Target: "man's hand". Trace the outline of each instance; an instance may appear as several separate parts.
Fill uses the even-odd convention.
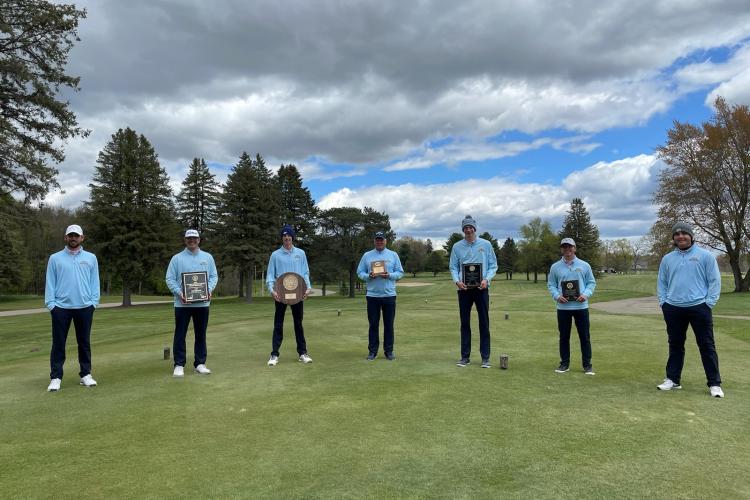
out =
[[[461,281],[456,281],[456,286],[457,286],[459,290],[466,290],[467,288],[465,284]]]
[[[308,287],[304,293],[303,300],[307,298],[311,295],[312,291],[312,289]]]
[[[390,275],[389,272],[385,272],[380,274],[380,276],[384,279],[388,279]]]
[[[482,290],[486,289],[488,286],[488,281],[485,279],[484,278],[481,282],[480,287],[478,287]]]
[[[581,293],[577,299],[578,302],[583,302],[587,300],[587,296]]]
[[[563,304],[568,302],[568,300],[562,295],[560,295],[557,300],[559,303]]]
[[[179,299],[182,304],[187,304],[187,302],[182,291],[179,294]]]
[[[272,295],[275,301],[280,302],[281,300],[280,296],[276,290],[273,290],[272,293]]]

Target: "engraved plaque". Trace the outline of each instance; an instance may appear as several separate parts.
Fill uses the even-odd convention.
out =
[[[481,263],[468,263],[462,265],[462,280],[467,288],[477,288],[481,285],[482,279],[482,267]]]
[[[384,260],[380,260],[376,261],[371,262],[371,272],[376,275],[380,274],[384,274],[386,271],[386,264]]]
[[[187,272],[181,274],[183,294],[187,303],[204,302],[209,300],[207,271],[201,271],[199,272]]]
[[[273,288],[279,296],[281,302],[290,305],[295,304],[303,300],[307,289],[306,283],[303,277],[297,273],[289,272],[283,274],[277,278]]]
[[[565,280],[561,282],[561,292],[563,297],[570,301],[576,301],[580,295],[579,284],[578,280]]]

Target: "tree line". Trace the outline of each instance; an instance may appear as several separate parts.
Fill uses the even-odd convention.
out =
[[[64,161],[64,145],[68,139],[88,136],[60,92],[80,90],[80,78],[66,73],[69,52],[79,40],[77,29],[87,12],[70,5],[40,0],[7,0],[0,4],[0,217],[6,236],[6,254],[0,265],[0,293],[11,291],[41,293],[47,255],[57,248],[64,226],[73,220],[86,224],[90,243],[102,256],[107,291],[121,287],[126,304],[132,290],[164,291],[159,268],[172,249],[175,236],[186,226],[198,227],[206,236],[204,244],[238,274],[238,293],[252,299],[252,281],[275,240],[274,229],[283,221],[292,223],[300,234],[300,246],[309,250],[316,282],[335,283],[343,273],[348,294],[355,293],[355,255],[369,247],[370,232],[375,228],[391,232],[388,216],[372,209],[338,208],[325,211],[317,210],[294,165],[284,165],[273,175],[260,155],[242,154],[224,186],[219,186],[202,158],[195,158],[179,193],[173,194],[150,141],[130,129],[119,130],[99,155],[88,202],[75,212],[36,204],[58,186],[56,165]],[[614,261],[629,252],[635,269],[640,255],[661,255],[670,249],[672,223],[682,219],[695,227],[696,240],[720,253],[732,272],[735,292],[750,291],[750,109],[745,105],[730,106],[722,97],[716,97],[713,117],[699,125],[675,121],[657,155],[665,163],[652,201],[659,207],[658,218],[643,240],[600,243],[581,201],[574,200],[563,227],[556,235],[548,222],[537,218],[519,228],[522,237],[518,244],[509,237],[499,249],[495,240],[501,272],[510,278],[514,272],[525,272],[528,280],[547,270],[550,260],[557,257],[557,237],[564,235],[576,239],[579,256],[597,268],[621,267]],[[432,249],[432,244],[403,237],[396,245],[409,272],[441,272],[453,234],[442,251]]]

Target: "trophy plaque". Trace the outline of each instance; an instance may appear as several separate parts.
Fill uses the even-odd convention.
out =
[[[376,261],[371,262],[371,273],[377,275],[386,273],[386,264],[384,260],[380,260]]]
[[[482,279],[482,267],[481,263],[468,263],[462,265],[462,280],[467,288],[477,288],[481,285]]]
[[[562,296],[569,301],[576,301],[580,295],[579,284],[578,280],[565,280],[561,282]]]
[[[204,302],[209,300],[207,271],[200,271],[198,272],[187,272],[181,274],[182,282],[183,295],[187,303]]]
[[[278,277],[274,285],[274,289],[279,296],[280,302],[290,305],[296,304],[304,299],[307,288],[306,282],[302,276],[293,272],[287,272]]]

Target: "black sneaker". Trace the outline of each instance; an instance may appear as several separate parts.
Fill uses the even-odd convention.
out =
[[[584,373],[585,375],[594,376],[595,374],[595,373],[592,366],[589,366],[584,368]]]
[[[558,373],[564,373],[569,371],[569,366],[561,363],[557,369],[555,369],[555,372]]]
[[[366,359],[369,361],[371,361],[375,359],[376,358],[376,354],[374,353],[369,353]]]
[[[462,367],[464,367],[471,363],[470,362],[469,358],[460,358],[462,359],[457,362],[457,366]]]
[[[391,352],[385,354],[386,359],[390,361],[395,360],[395,355]]]
[[[483,359],[482,361],[481,368],[491,368],[490,362],[489,359]]]

